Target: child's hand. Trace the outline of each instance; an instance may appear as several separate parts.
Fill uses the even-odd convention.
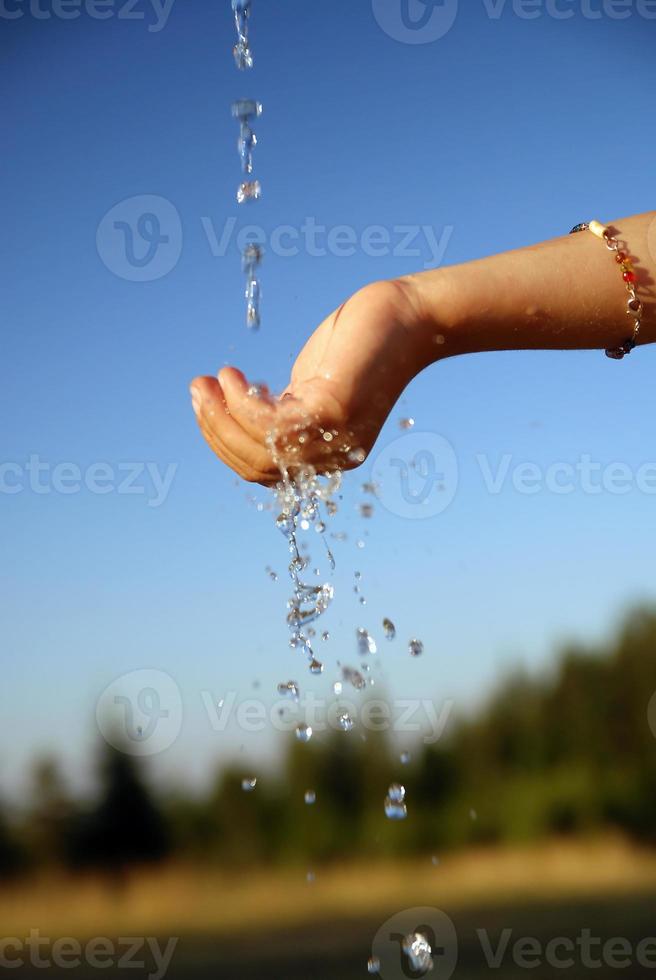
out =
[[[244,479],[269,485],[280,479],[280,464],[292,469],[302,463],[310,463],[320,472],[353,468],[362,462],[371,449],[390,410],[409,381],[424,365],[416,332],[417,315],[414,288],[409,280],[375,283],[360,290],[319,326],[302,350],[293,368],[290,384],[278,399],[266,392],[254,392],[244,375],[234,368],[222,368],[218,378],[198,377],[191,383],[192,400],[201,430],[213,451]]]

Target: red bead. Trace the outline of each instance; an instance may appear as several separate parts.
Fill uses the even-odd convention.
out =
[[[620,264],[624,262],[627,258],[626,254],[622,251],[618,251],[615,258],[616,262]]]
[[[623,278],[625,282],[630,283],[635,283],[637,280],[637,276],[635,272],[630,270],[626,270],[623,274]]]

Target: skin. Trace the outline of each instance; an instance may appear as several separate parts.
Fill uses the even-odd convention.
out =
[[[287,389],[277,398],[267,392],[249,393],[250,383],[236,367],[223,368],[217,377],[197,377],[191,384],[192,404],[201,430],[211,449],[243,479],[268,485],[276,484],[284,467],[293,475],[294,467],[311,463],[320,473],[355,468],[368,455],[387,416],[411,379],[434,362],[458,355],[497,350],[544,349],[600,349],[617,346],[631,336],[632,322],[624,313],[627,295],[619,268],[604,243],[587,231],[464,264],[371,284],[358,291],[318,326],[297,357]],[[625,244],[639,279],[635,288],[644,305],[639,344],[656,342],[656,211],[613,222],[609,229]]]

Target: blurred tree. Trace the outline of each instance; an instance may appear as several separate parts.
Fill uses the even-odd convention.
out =
[[[118,881],[122,881],[132,866],[160,861],[170,853],[171,843],[167,825],[163,815],[141,776],[136,758],[105,743],[101,757],[99,802],[79,822],[73,845],[73,856],[78,865],[97,867],[108,873]]]
[[[25,835],[31,856],[38,864],[46,866],[65,866],[70,861],[73,835],[77,817],[77,808],[68,792],[56,761],[51,758],[42,758],[35,763],[32,773],[32,783]]]

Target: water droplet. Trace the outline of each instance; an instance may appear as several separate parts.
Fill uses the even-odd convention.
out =
[[[355,449],[348,452],[348,457],[349,461],[356,463],[363,463],[367,455],[363,449]]]
[[[367,503],[365,504],[360,504],[359,509],[360,516],[366,519],[372,518],[374,511],[373,505]]]
[[[399,803],[395,802],[387,795],[384,806],[386,815],[388,819],[397,821],[405,819],[407,816],[407,808],[404,802]]]
[[[255,789],[257,781],[257,777],[249,777],[242,779],[241,787],[244,792],[251,792]]]
[[[306,805],[313,805],[316,801],[316,792],[313,790],[307,790],[304,795],[304,800]]]
[[[338,681],[333,684],[333,691],[336,696],[340,696],[342,694],[343,686],[341,682]]]
[[[294,530],[294,520],[292,516],[288,514],[282,513],[276,518],[276,527],[286,536],[290,535]]]
[[[362,606],[366,605],[367,600],[366,599],[366,598],[362,596],[359,598],[359,602]]]
[[[380,969],[380,960],[376,957],[370,957],[367,965],[368,973],[374,975],[379,973]]]
[[[420,656],[423,652],[424,648],[422,641],[415,639],[411,639],[409,645],[409,652],[412,657],[416,657]]]
[[[240,40],[233,48],[233,54],[236,66],[240,70],[245,70],[253,67],[253,56],[248,44]]]
[[[318,533],[324,533],[326,529],[326,524],[322,521],[318,521],[315,525],[315,531]]]
[[[279,683],[277,689],[279,694],[284,697],[288,697],[297,702],[299,698],[299,685],[295,682],[291,680],[285,683]]]
[[[248,22],[251,12],[251,0],[232,0],[232,7],[235,17],[235,22],[238,38],[237,43],[233,49],[233,53],[237,69],[244,70],[252,68],[253,64],[253,58],[248,41]]]
[[[348,712],[342,712],[338,717],[338,723],[341,730],[345,732],[350,732],[354,726],[354,722]]]
[[[328,641],[330,637],[330,633],[328,631],[324,631],[321,636],[322,641]]]
[[[419,973],[426,973],[433,969],[432,949],[429,942],[423,934],[419,933],[414,933],[404,938],[402,946],[403,950],[407,957],[413,970]]]
[[[415,424],[415,420],[412,418],[404,418],[399,421],[399,425],[402,430],[408,430],[412,428]]]
[[[365,548],[365,543],[362,539],[358,539],[356,543],[357,548],[361,550]]]
[[[357,670],[348,666],[342,668],[342,677],[345,682],[350,684],[357,690],[363,690],[366,686],[366,681],[362,674]]]
[[[333,439],[333,435],[330,431],[325,431],[323,434],[323,439],[327,442],[331,442]]]
[[[261,185],[258,179],[253,181],[245,181],[240,184],[238,188],[236,197],[239,204],[242,204],[248,201],[253,201],[258,200],[261,196]]]
[[[303,743],[309,742],[312,737],[313,732],[311,726],[304,723],[300,723],[296,728],[295,733],[297,740]]]
[[[405,788],[402,784],[394,783],[389,786],[388,792],[388,796],[391,801],[395,803],[400,803],[404,801],[405,797]]]
[[[375,654],[377,651],[377,647],[375,642],[365,628],[359,628],[356,632],[358,653],[361,657],[368,654]]]
[[[393,640],[396,635],[396,629],[394,623],[388,618],[383,618],[383,626],[385,638],[389,640]]]
[[[363,493],[368,493],[375,496],[376,490],[375,484],[370,482],[366,482],[362,485],[361,489]]]
[[[403,751],[400,756],[400,760],[403,765],[408,765],[411,761],[411,754],[407,751]]]
[[[314,675],[318,675],[322,674],[324,669],[324,665],[316,659],[312,659],[309,668],[310,672]]]
[[[249,122],[259,117],[262,113],[263,107],[259,101],[251,99],[241,99],[234,102],[231,107],[232,115],[240,121]]]

